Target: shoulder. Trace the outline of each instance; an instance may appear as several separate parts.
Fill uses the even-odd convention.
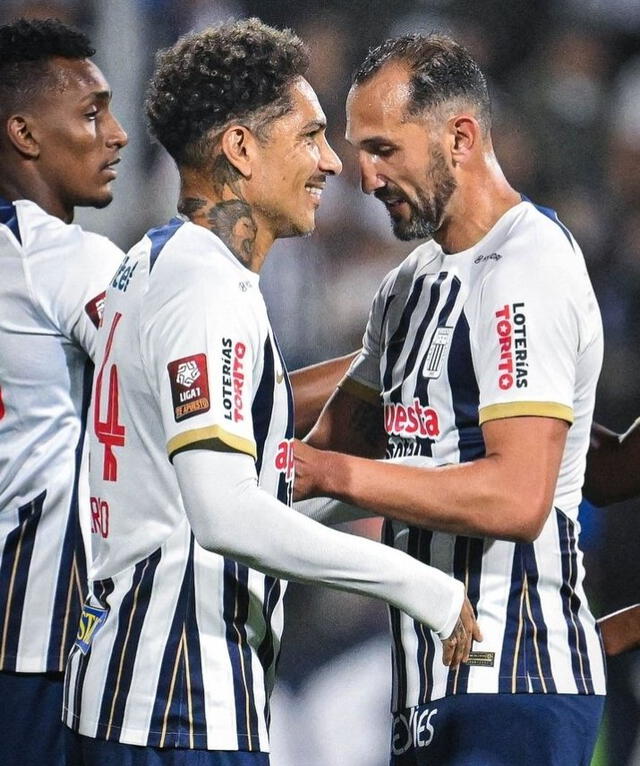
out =
[[[396,267],[385,276],[378,291],[378,295],[400,294],[408,291],[417,275],[421,272],[427,270],[432,266],[438,269],[441,257],[441,250],[430,240],[418,246]]]
[[[526,200],[517,207],[504,230],[494,244],[493,251],[481,265],[484,285],[494,282],[508,281],[514,285],[522,287],[543,284],[552,289],[558,286],[568,287],[572,281],[586,277],[586,268],[582,252],[572,235],[553,210],[537,206]]]
[[[42,210],[39,206],[29,200],[19,200],[14,203],[18,217],[23,247],[26,255],[49,259],[89,258],[107,259],[113,263],[122,258],[123,252],[106,237],[86,230],[75,224],[68,224]]]

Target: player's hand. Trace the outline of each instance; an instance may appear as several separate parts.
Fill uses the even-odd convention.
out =
[[[473,640],[482,641],[482,635],[479,627],[476,621],[474,611],[467,597],[465,596],[461,612],[453,631],[449,637],[443,641],[443,664],[454,667],[468,660]]]
[[[323,496],[326,492],[324,480],[327,474],[330,453],[325,451],[316,449],[297,439],[294,442],[295,467],[294,500],[301,500],[311,497]]]

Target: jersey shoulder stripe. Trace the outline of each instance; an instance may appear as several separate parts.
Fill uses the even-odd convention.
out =
[[[152,271],[157,260],[164,247],[167,243],[176,233],[185,221],[176,217],[170,220],[166,225],[154,228],[147,232],[147,236],[151,243],[149,266],[149,272]]]
[[[22,240],[16,209],[12,202],[0,197],[0,223],[6,226],[12,233],[18,242],[18,243],[22,244]]]

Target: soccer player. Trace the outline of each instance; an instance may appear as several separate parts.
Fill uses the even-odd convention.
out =
[[[604,662],[594,619],[585,600],[577,514],[602,348],[600,315],[578,244],[550,209],[539,208],[516,192],[503,176],[492,149],[490,107],[485,78],[469,54],[448,36],[416,36],[387,41],[371,52],[357,71],[347,102],[347,138],[358,151],[363,189],[383,201],[399,239],[429,238],[385,279],[373,303],[361,353],[304,444],[296,445],[296,485],[298,496],[328,495],[387,516],[383,540],[464,581],[485,637],[480,651],[472,651],[468,662],[451,670],[439,664],[440,650],[431,633],[393,609],[394,671],[392,761],[395,765],[436,763],[445,766],[497,764],[589,764],[601,715],[605,690]],[[385,453],[419,465],[396,465],[375,461]]]
[[[110,90],[105,78],[89,58],[95,53],[85,35],[56,21],[19,21],[0,27],[0,253],[1,266],[0,291],[0,698],[4,701],[0,715],[0,760],[3,766],[62,763],[64,727],[60,724],[64,665],[75,634],[86,586],[85,560],[78,519],[78,477],[97,328],[105,286],[123,255],[109,240],[71,225],[75,205],[102,207],[110,203],[120,149],[126,144],[126,135],[109,110]]]
[[[472,634],[479,635],[461,583],[395,550],[322,527],[289,509],[293,477],[293,415],[289,381],[259,290],[259,270],[275,238],[310,233],[327,178],[340,172],[341,165],[325,138],[325,119],[314,92],[304,78],[308,55],[299,38],[250,18],[186,36],[159,57],[146,104],[151,131],[177,162],[181,178],[180,216],[148,234],[128,253],[108,288],[94,382],[90,477],[93,530],[91,586],[67,669],[64,718],[70,728],[69,753],[74,764],[268,764],[269,700],[282,627],[283,578],[317,582],[383,598],[435,629],[444,639],[444,661],[458,664],[467,654]]]

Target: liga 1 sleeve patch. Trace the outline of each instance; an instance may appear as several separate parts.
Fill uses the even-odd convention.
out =
[[[96,328],[99,328],[102,318],[106,294],[106,291],[103,291],[87,303],[84,308],[87,315]]]
[[[175,421],[179,422],[193,416],[207,412],[210,408],[209,387],[206,354],[197,354],[170,362],[167,366],[170,381]]]

